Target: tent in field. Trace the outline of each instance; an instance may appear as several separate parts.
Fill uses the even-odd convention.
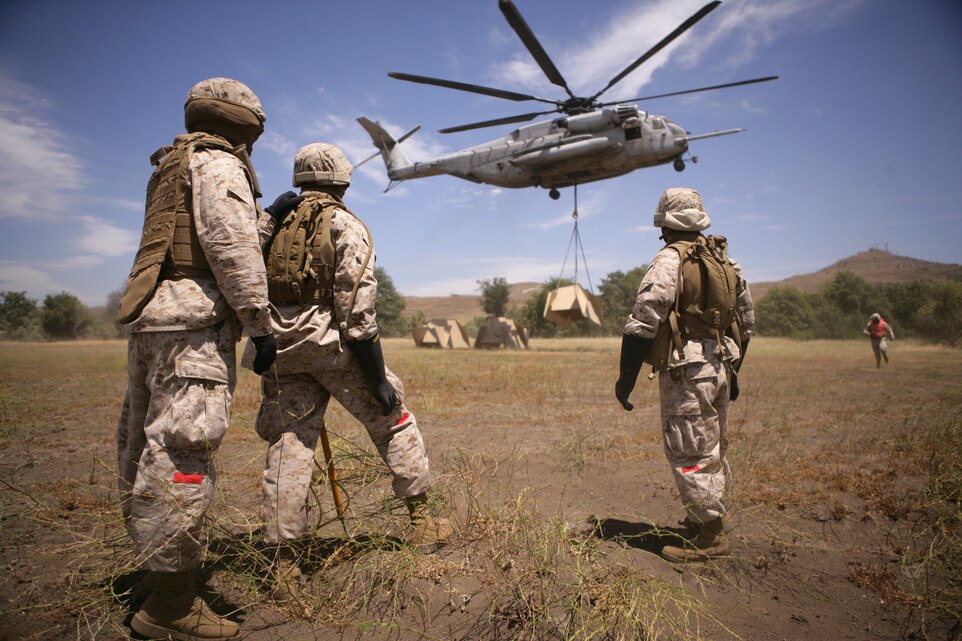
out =
[[[602,322],[602,301],[600,297],[586,291],[578,283],[560,287],[548,293],[543,316],[548,321],[563,326],[567,326],[577,321],[587,320],[600,326]]]
[[[480,326],[475,341],[475,348],[482,348],[497,349],[502,347],[510,349],[527,349],[528,345],[527,329],[522,326],[518,326],[514,320],[502,317],[488,316]]]
[[[427,325],[411,329],[417,347],[430,347],[458,349],[471,347],[468,333],[461,323],[454,319],[433,319]]]

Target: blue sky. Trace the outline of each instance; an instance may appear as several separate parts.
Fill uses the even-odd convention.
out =
[[[560,98],[562,91],[547,82],[492,0],[328,2],[86,2],[7,0],[0,5],[0,290],[26,290],[34,298],[67,290],[91,305],[102,305],[110,291],[123,287],[139,237],[150,154],[183,129],[182,103],[191,84],[210,76],[230,76],[246,82],[260,97],[269,119],[252,155],[267,202],[290,187],[292,156],[301,145],[319,141],[338,143],[355,163],[375,151],[355,117],[378,119],[397,135],[418,123],[423,129],[403,145],[417,161],[498,138],[512,126],[441,135],[439,128],[538,110],[540,103],[521,103],[389,79],[387,71],[402,71]],[[927,260],[962,263],[962,126],[962,6],[956,0],[725,0],[718,9],[604,95],[610,101],[778,74],[776,82],[639,103],[641,108],[667,116],[694,134],[745,126],[746,133],[691,143],[700,162],[680,174],[665,165],[579,188],[580,230],[594,289],[608,272],[644,264],[660,247],[650,216],[663,189],[688,185],[702,191],[714,232],[726,235],[752,281],[772,280],[813,271],[872,246]],[[383,166],[378,159],[358,169],[346,201],[370,225],[379,262],[407,295],[476,294],[476,279],[504,276],[511,282],[544,280],[560,273],[572,228],[570,188],[555,202],[541,189],[505,190],[442,176],[410,181],[389,192]],[[699,8],[705,0],[616,0],[607,2],[514,0],[518,8],[577,95],[591,94]]]

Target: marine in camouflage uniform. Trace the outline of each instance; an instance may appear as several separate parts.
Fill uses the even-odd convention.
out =
[[[741,337],[741,345],[729,336],[722,336],[721,344],[712,338],[684,338],[681,353],[672,348],[666,367],[659,373],[663,446],[686,512],[686,523],[699,532],[689,547],[666,546],[662,555],[673,561],[702,560],[727,553],[729,546],[723,532],[730,500],[731,474],[726,456],[728,403],[738,395],[736,372],[751,335],[754,324],[754,314],[750,292],[741,267],[735,260],[729,260],[737,275],[735,312]],[[675,303],[681,257],[677,251],[667,246],[678,240],[693,240],[710,225],[700,195],[693,189],[675,188],[665,191],[655,215],[655,227],[661,227],[666,245],[653,259],[639,287],[633,310],[624,328],[620,376],[615,395],[628,411],[632,408],[628,398],[644,360],[660,327],[668,321],[669,312]]]
[[[314,467],[314,451],[324,426],[325,414],[332,396],[365,427],[369,436],[390,471],[395,495],[405,500],[415,522],[414,542],[429,551],[450,534],[450,525],[425,513],[426,494],[431,484],[430,465],[414,413],[404,403],[404,388],[399,378],[384,366],[376,319],[377,286],[372,240],[366,227],[342,202],[353,168],[337,147],[320,142],[299,149],[294,162],[294,186],[300,187],[306,209],[324,201],[331,203],[331,238],[334,248],[332,293],[306,302],[280,303],[272,290],[271,312],[278,348],[275,370],[262,377],[263,401],[256,420],[256,431],[268,444],[263,483],[264,538],[267,544],[277,546],[275,601],[297,599],[296,584],[300,573],[293,544],[308,528],[306,508]],[[261,227],[271,233],[281,221],[262,215]]]
[[[227,430],[236,376],[235,346],[245,328],[257,351],[257,371],[265,371],[274,358],[274,341],[268,306],[266,276],[257,229],[257,183],[248,157],[253,144],[263,130],[264,112],[255,94],[244,84],[228,78],[211,78],[191,87],[184,107],[187,131],[151,157],[156,168],[149,184],[143,238],[120,305],[120,318],[130,335],[128,350],[128,385],[117,433],[119,480],[123,515],[135,546],[137,562],[150,571],[148,584],[154,589],[130,624],[141,635],[184,640],[233,638],[238,632],[238,624],[215,616],[198,595],[193,572],[202,561],[206,542],[202,523],[218,478],[213,457]]]

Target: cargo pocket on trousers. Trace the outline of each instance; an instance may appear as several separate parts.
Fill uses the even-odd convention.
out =
[[[702,456],[706,443],[704,430],[699,428],[703,422],[698,401],[694,400],[681,404],[674,409],[674,413],[668,416],[663,429],[664,444],[667,451],[673,458],[697,458]]]
[[[190,449],[216,449],[225,435],[229,420],[229,399],[228,384],[229,378],[227,366],[222,360],[183,355],[175,360],[175,374],[185,382],[178,392],[172,407],[175,416],[165,440],[166,446]]]

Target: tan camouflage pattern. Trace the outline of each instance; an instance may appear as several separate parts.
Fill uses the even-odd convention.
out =
[[[271,327],[267,295],[266,272],[260,246],[254,198],[241,161],[231,154],[218,150],[200,150],[194,154],[189,167],[193,212],[198,238],[215,278],[186,278],[162,281],[138,318],[125,326],[130,332],[145,332],[189,330],[210,326],[236,316],[252,337],[270,333]]]
[[[248,86],[241,82],[230,78],[217,77],[203,80],[192,87],[189,91],[185,101],[185,106],[195,99],[215,99],[244,107],[252,111],[261,122],[265,122],[267,118],[258,97]]]
[[[660,372],[661,422],[665,452],[684,507],[695,520],[703,522],[719,518],[727,512],[731,493],[731,476],[726,454],[728,446],[727,423],[731,362],[740,357],[740,348],[734,340],[725,336],[720,351],[714,339],[687,340],[680,355],[674,350],[667,370]],[[656,255],[640,284],[635,304],[624,329],[624,333],[644,338],[653,339],[660,324],[666,321],[675,298],[680,257],[676,251],[666,247]],[[743,338],[751,337],[755,322],[751,295],[741,266],[732,259],[732,264],[738,276],[736,313]]]
[[[332,236],[335,247],[334,305],[271,305],[271,315],[279,349],[274,367],[262,379],[263,400],[256,422],[257,433],[268,442],[268,453],[263,480],[263,515],[265,522],[265,539],[269,544],[295,539],[306,531],[306,502],[314,467],[314,451],[324,423],[325,412],[332,396],[366,428],[371,439],[392,474],[393,491],[400,498],[426,493],[431,483],[430,465],[414,414],[403,404],[403,383],[387,368],[387,379],[398,392],[402,403],[386,418],[354,356],[344,341],[365,340],[377,334],[376,309],[377,281],[374,274],[375,255],[363,266],[372,242],[363,224],[348,211],[337,209],[332,214]],[[266,238],[273,232],[273,220],[265,212],[258,223]],[[360,280],[352,313],[348,314],[351,292]],[[248,345],[243,361],[247,368],[253,360],[253,352]],[[344,332],[339,331],[339,323],[345,322]]]
[[[295,156],[292,182],[295,187],[309,183],[336,185],[350,185],[353,167],[338,147],[327,143],[313,143],[301,148]]]
[[[206,544],[202,522],[214,491],[217,476],[214,455],[227,430],[232,396],[236,380],[235,349],[238,336],[234,325],[226,322],[222,327],[170,332],[155,331],[132,333],[128,345],[128,386],[117,432],[119,484],[123,517],[135,545],[137,562],[148,570],[160,572],[179,572],[191,570],[202,562]]]
[[[624,328],[624,333],[642,338],[653,339],[659,326],[667,320],[668,314],[674,303],[680,258],[678,251],[665,247],[655,256],[640,284],[633,309]],[[732,258],[731,262],[739,278],[737,288],[736,314],[743,338],[750,338],[755,324],[753,305],[749,288],[740,264]],[[717,350],[717,342],[710,339],[686,341],[684,345],[684,354],[679,355],[673,350],[669,368],[682,366],[691,362],[706,362]],[[735,360],[740,357],[740,349],[736,342],[729,337],[723,337],[723,360]]]
[[[267,544],[295,540],[308,530],[306,503],[314,470],[315,448],[324,425],[324,417],[332,396],[365,427],[371,440],[393,476],[392,487],[398,499],[426,493],[431,484],[430,467],[422,437],[413,414],[403,403],[403,385],[396,375],[386,369],[387,379],[398,392],[401,402],[387,418],[371,393],[367,380],[356,360],[352,357],[340,369],[321,369],[295,374],[274,374],[279,370],[273,369],[262,378],[263,400],[256,422],[256,431],[269,444],[262,484],[263,490],[262,516],[265,524],[264,537]]]
[[[343,367],[351,356],[343,340],[355,341],[368,339],[377,333],[376,310],[377,282],[374,272],[376,257],[373,253],[365,269],[361,270],[371,242],[365,228],[357,218],[347,211],[335,209],[332,215],[332,236],[335,247],[334,306],[300,305],[269,305],[278,347],[276,365],[278,371],[287,374]],[[265,240],[270,238],[274,228],[274,220],[264,211],[258,222],[259,232]],[[354,285],[360,279],[352,314],[347,314]],[[243,359],[244,366],[250,368],[254,354],[249,345]],[[346,322],[345,336],[339,330],[339,323]]]
[[[727,511],[730,500],[731,472],[726,456],[728,446],[727,423],[729,396],[730,363],[715,357],[703,362],[694,362],[662,372],[659,379],[661,404],[661,422],[665,452],[683,504],[687,512],[700,523],[722,517]]]

